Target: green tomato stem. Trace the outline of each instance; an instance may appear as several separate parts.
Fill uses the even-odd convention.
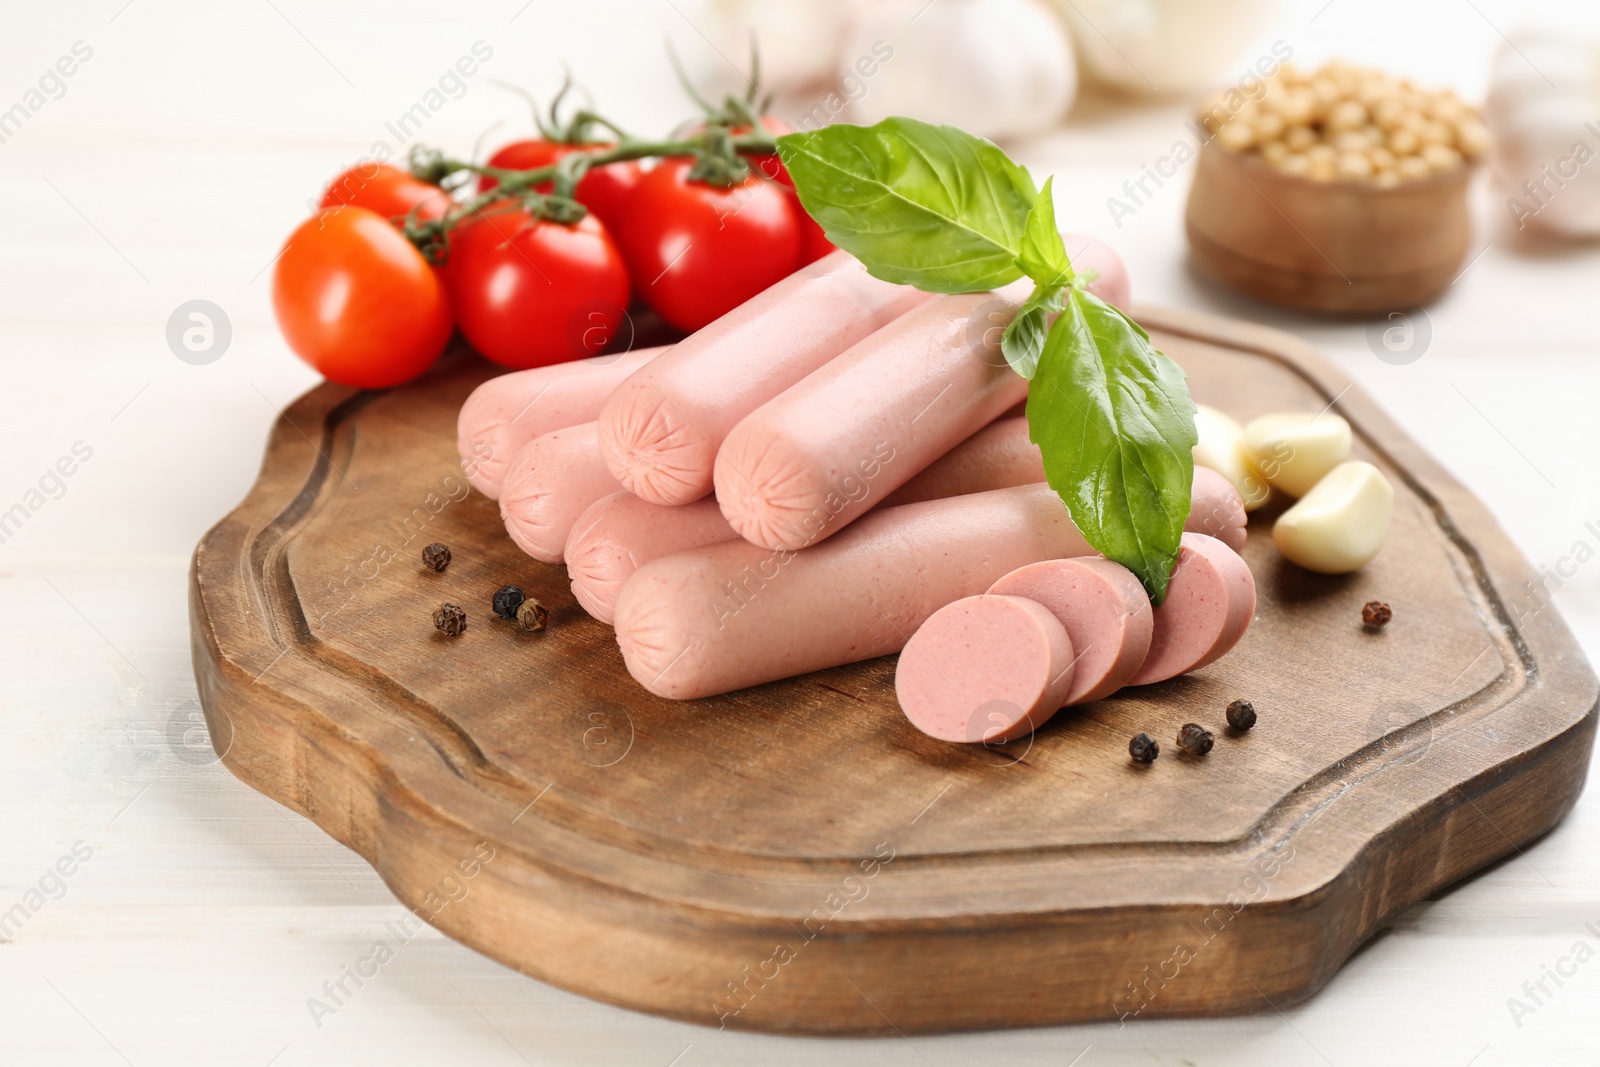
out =
[[[464,171],[494,177],[498,185],[455,204],[438,220],[419,220],[414,213],[407,218],[402,232],[433,262],[442,262],[447,234],[468,217],[497,202],[511,199],[522,200],[535,215],[572,223],[581,218],[585,210],[571,197],[578,181],[594,167],[652,157],[695,156],[730,153],[736,156],[777,154],[774,138],[762,132],[733,135],[713,124],[702,138],[656,141],[624,138],[619,144],[602,149],[570,153],[555,164],[524,170],[507,169],[424,153],[426,172],[437,181]],[[729,186],[742,179],[748,171],[734,166],[732,158],[724,170],[712,169],[710,174],[729,173]],[[547,181],[554,185],[554,196],[534,193],[534,189]]]

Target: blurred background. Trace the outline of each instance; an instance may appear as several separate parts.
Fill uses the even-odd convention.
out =
[[[1600,652],[1600,490],[1591,463],[1600,446],[1600,327],[1592,311],[1600,277],[1600,166],[1580,159],[1527,228],[1509,200],[1584,141],[1600,150],[1600,4],[1518,0],[596,0],[476,3],[112,0],[5,7],[0,26],[0,198],[8,206],[0,265],[0,510],[25,501],[31,517],[0,540],[0,676],[0,911],[81,839],[93,855],[0,949],[0,1061],[8,1063],[628,1063],[1058,1063],[1582,1063],[1600,1038],[1600,964],[1526,1018],[1509,1016],[1506,1001],[1600,921],[1600,883],[1588,861],[1600,811],[1591,795],[1549,839],[1435,902],[1419,906],[1359,954],[1310,1005],[1252,1018],[829,1043],[719,1033],[619,1011],[528,981],[427,930],[334,1018],[315,1024],[305,1004],[403,911],[368,867],[313,826],[239,784],[214,762],[201,725],[189,663],[184,576],[193,543],[249,489],[271,421],[319,378],[288,351],[271,319],[270,265],[331,176],[364,156],[423,143],[478,157],[534,130],[526,101],[497,82],[549,101],[568,72],[599,109],[634,131],[662,132],[697,113],[669,66],[668,44],[708,95],[745,86],[754,30],[775,113],[797,127],[902,114],[955,123],[997,139],[1040,180],[1053,173],[1059,223],[1110,242],[1129,264],[1136,302],[1196,309],[1291,330],[1329,355],[1497,514],[1595,660]],[[1195,136],[1196,105],[1284,51],[1304,69],[1341,56],[1481,104],[1495,82],[1503,106],[1490,120],[1501,147],[1470,185],[1471,248],[1458,277],[1410,322],[1412,340],[1398,350],[1381,339],[1389,320],[1317,317],[1262,304],[1213,282],[1190,260],[1183,229],[1190,163],[1132,200],[1127,187]],[[220,308],[227,335],[203,361],[179,359],[168,321],[196,299]],[[490,52],[473,76],[440,81],[474,47]],[[77,472],[41,490],[40,476],[73,453]]]

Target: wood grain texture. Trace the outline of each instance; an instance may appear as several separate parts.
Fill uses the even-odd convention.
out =
[[[1135,313],[1188,372],[1196,398],[1245,419],[1273,409],[1335,408],[1355,426],[1358,455],[1382,466],[1398,490],[1390,543],[1374,563],[1352,577],[1314,576],[1281,562],[1269,542],[1270,511],[1255,514],[1247,553],[1262,600],[1252,631],[1232,654],[1201,672],[1057,716],[1037,736],[992,749],[942,745],[909,728],[893,702],[891,657],[699,702],[653,699],[627,678],[609,628],[586,618],[570,598],[563,569],[523,558],[503,535],[493,503],[466,492],[453,452],[454,411],[490,368],[459,357],[410,388],[374,395],[324,385],[291,406],[273,433],[256,488],[195,550],[191,602],[196,676],[215,743],[239,778],[309,816],[372,863],[400,899],[449,935],[533,976],[603,1000],[715,1025],[828,1032],[912,1032],[1138,1016],[1254,1011],[1307,997],[1398,911],[1546,831],[1581,791],[1595,727],[1596,677],[1553,610],[1516,618],[1505,597],[1534,576],[1481,506],[1328,365],[1291,337],[1255,327],[1146,307]],[[1166,742],[1191,719],[1218,729],[1218,748],[1201,763],[1165,756],[1146,771],[1129,765],[1126,738],[1142,729]],[[487,600],[501,583],[515,582],[554,608],[548,632],[528,635],[492,617]],[[1236,696],[1254,700],[1262,723],[1241,738],[1221,734],[1222,707]],[[442,599],[464,605],[472,621],[456,641],[435,635],[428,616]],[[1361,630],[1360,604],[1376,597],[1394,605],[1395,622],[1377,635]],[[421,545],[446,541],[456,558],[444,575],[421,569]]]

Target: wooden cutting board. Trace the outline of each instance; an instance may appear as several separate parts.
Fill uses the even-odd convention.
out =
[[[628,678],[610,630],[575,607],[563,569],[524,558],[503,533],[494,503],[466,490],[454,452],[456,409],[492,368],[470,355],[455,356],[414,386],[372,394],[324,384],[294,403],[273,430],[257,486],[196,548],[191,591],[194,665],[212,737],[227,766],[246,783],[302,813],[367,859],[417,918],[524,973],[597,999],[708,1024],[790,1031],[890,1033],[1269,1009],[1310,996],[1362,942],[1411,904],[1544,833],[1572,806],[1583,784],[1595,728],[1596,678],[1560,617],[1527,592],[1534,574],[1487,512],[1338,372],[1291,336],[1237,323],[1146,307],[1137,316],[1188,372],[1195,397],[1243,419],[1272,410],[1336,409],[1355,426],[1357,455],[1382,466],[1397,490],[1391,539],[1375,562],[1351,577],[1314,576],[1281,561],[1270,542],[1271,510],[1255,515],[1246,552],[1261,594],[1256,622],[1235,652],[1195,674],[1059,714],[1034,737],[994,748],[951,746],[920,735],[897,711],[890,657],[697,702],[653,698]],[[500,584],[517,583],[553,608],[549,630],[534,635],[492,617],[488,600]],[[1177,757],[1171,739],[1190,720],[1218,731],[1217,748],[1201,762]],[[470,628],[455,641],[435,634],[429,615],[445,599],[467,608]],[[1222,731],[1225,704],[1252,699],[1261,723],[1241,738]],[[1163,756],[1149,769],[1130,764],[1125,745],[1140,730],[1163,741]],[[1395,619],[1381,633],[1362,630],[1361,604],[1373,598],[1391,603]],[[443,575],[423,569],[418,554],[432,540],[448,543],[455,559]]]

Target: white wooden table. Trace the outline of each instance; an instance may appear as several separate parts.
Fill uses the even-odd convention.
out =
[[[20,501],[30,513],[0,549],[0,949],[0,1064],[514,1064],[1093,1063],[1494,1065],[1596,1063],[1600,962],[1568,963],[1535,1012],[1515,1019],[1507,1004],[1582,942],[1600,951],[1600,799],[1591,792],[1562,826],[1525,852],[1405,914],[1305,1006],[1243,1018],[1054,1028],[1022,1032],[824,1042],[712,1031],[603,1006],[521,977],[427,930],[318,1023],[307,1003],[370,951],[402,909],[362,860],[210,762],[189,665],[184,576],[191,546],[248,488],[276,410],[316,381],[277,337],[268,305],[268,263],[328,176],[369,148],[478,39],[494,51],[462,95],[428,116],[420,138],[464,152],[497,119],[496,138],[528,128],[521,102],[488,84],[495,77],[550,94],[563,58],[622,121],[659,130],[684,114],[659,45],[666,32],[691,56],[706,49],[687,1],[482,3],[317,4],[306,0],[99,0],[61,5],[10,5],[0,19],[0,107],[7,108],[79,40],[93,52],[0,148],[0,361],[0,512]],[[1182,135],[1182,106],[1085,107],[1067,129],[1017,150],[1038,175],[1055,171],[1062,224],[1110,238],[1130,263],[1138,299],[1234,314],[1291,330],[1318,343],[1490,505],[1533,562],[1554,568],[1581,543],[1600,548],[1600,493],[1591,458],[1600,450],[1600,325],[1593,318],[1600,252],[1517,247],[1494,195],[1479,191],[1481,256],[1429,315],[1433,341],[1419,360],[1399,367],[1376,359],[1360,325],[1311,321],[1270,311],[1220,292],[1189,272],[1181,236],[1182,178],[1115,228],[1104,202]],[[1523,17],[1595,18],[1558,5],[1489,0],[1291,2],[1274,32],[1308,63],[1342,53],[1480,94],[1489,53]],[[171,311],[197,297],[225,308],[234,336],[220,360],[200,367],[178,361],[164,339]],[[1592,655],[1600,651],[1600,563],[1553,582],[1555,600]]]

